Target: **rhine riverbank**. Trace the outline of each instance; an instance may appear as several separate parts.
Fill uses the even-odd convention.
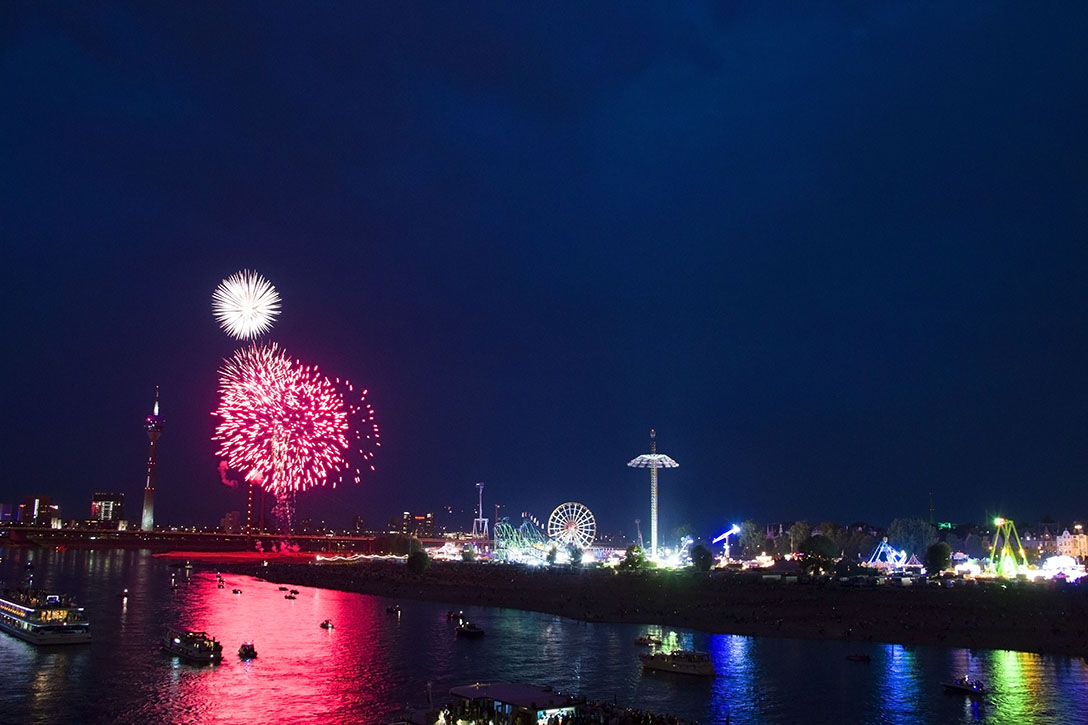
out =
[[[401,562],[381,561],[341,564],[292,563],[284,560],[252,563],[200,553],[173,554],[214,567],[281,583],[362,593],[388,597],[539,611],[591,622],[624,622],[694,629],[713,633],[1009,650],[1088,657],[1088,586],[993,582],[949,587],[921,586],[844,586],[837,583],[788,583],[716,571],[699,574],[690,570],[623,572],[606,569],[555,569],[469,562],[435,562],[422,574],[412,574]]]

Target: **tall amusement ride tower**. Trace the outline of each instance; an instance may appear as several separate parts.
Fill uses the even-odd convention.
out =
[[[651,558],[656,557],[658,540],[658,468],[676,468],[679,464],[668,455],[656,453],[656,431],[651,428],[650,433],[650,454],[643,454],[630,461],[627,465],[634,468],[650,468],[651,472]]]
[[[154,530],[154,497],[156,465],[157,442],[164,428],[165,420],[159,416],[159,389],[156,385],[155,401],[152,414],[146,417],[144,427],[148,435],[150,442],[147,470],[147,478],[145,486],[141,525],[141,530],[150,531]]]

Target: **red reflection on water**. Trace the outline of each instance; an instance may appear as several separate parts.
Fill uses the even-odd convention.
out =
[[[387,665],[382,656],[379,599],[308,587],[290,587],[299,591],[294,600],[286,599],[278,584],[223,573],[224,588],[218,588],[216,572],[196,573],[177,610],[180,614],[178,626],[207,633],[222,642],[224,658],[220,665],[199,667],[177,663],[180,673],[173,696],[179,700],[173,708],[180,718],[227,722],[264,722],[285,718],[293,722],[341,720],[351,713],[374,711],[382,706],[381,694],[392,688]],[[242,642],[254,642],[257,659],[241,661],[237,652]],[[333,629],[321,628],[321,621],[332,620]]]

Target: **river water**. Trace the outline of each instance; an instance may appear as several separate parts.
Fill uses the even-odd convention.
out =
[[[998,651],[741,637],[643,625],[588,624],[541,613],[407,601],[303,587],[296,600],[286,600],[278,585],[225,572],[225,588],[218,588],[215,569],[180,570],[141,551],[63,551],[1,548],[0,578],[17,587],[32,570],[36,587],[71,593],[88,610],[94,636],[92,644],[40,649],[0,632],[0,723],[384,723],[404,704],[425,705],[428,682],[436,702],[445,702],[449,687],[481,681],[525,681],[704,723],[962,723],[1088,723],[1088,666],[1083,659]],[[644,634],[663,636],[668,646],[711,651],[719,675],[712,679],[641,671],[633,639]],[[207,631],[224,643],[224,660],[217,666],[188,666],[157,648],[161,633],[167,625]],[[994,692],[980,703],[944,691],[940,682],[966,675],[986,681]],[[456,607],[487,631],[477,640],[457,639],[445,613]],[[253,640],[259,658],[244,663],[235,656],[239,644]],[[871,655],[869,664],[845,660],[852,653]],[[335,622],[332,631],[318,626],[326,618]],[[394,602],[402,607],[399,615],[385,611]]]

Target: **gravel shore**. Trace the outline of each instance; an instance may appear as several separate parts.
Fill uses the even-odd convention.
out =
[[[400,563],[381,561],[347,564],[328,564],[269,562],[267,566],[201,553],[177,555],[234,572],[256,576],[274,582],[402,598],[539,611],[586,621],[639,623],[687,628],[715,633],[1011,650],[1088,657],[1088,586],[1055,586],[997,582],[968,586],[909,586],[849,587],[834,583],[813,584],[770,581],[718,572],[666,571],[620,572],[604,569],[538,569],[502,564],[435,562],[424,574],[412,574]]]

